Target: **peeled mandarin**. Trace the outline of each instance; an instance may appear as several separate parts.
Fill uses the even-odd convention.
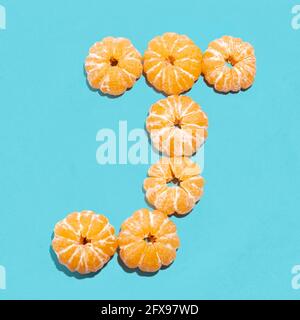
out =
[[[168,266],[176,259],[176,251],[179,247],[180,243],[179,239],[177,235],[176,226],[164,213],[154,210],[153,212],[147,209],[141,209],[137,211],[122,224],[120,233],[118,238],[120,251],[119,250],[120,257],[126,266],[133,269],[137,268],[144,272],[156,272],[163,266]]]
[[[214,87],[216,91],[227,93],[231,91],[236,92],[247,89],[253,84],[256,73],[256,59],[253,46],[249,43],[245,42],[240,39],[229,36],[224,36],[219,39],[212,41],[209,45],[203,56],[202,67],[202,71],[207,82]],[[228,66],[229,63],[232,67]]]
[[[180,96],[174,95],[158,101],[151,106],[146,122],[146,128],[150,136],[154,148],[166,155],[171,156],[192,156],[201,146],[207,137],[208,120],[207,116],[200,106],[189,97],[187,96]]]
[[[146,198],[156,209],[168,215],[176,213],[179,215],[183,215],[190,212],[203,195],[204,180],[200,175],[201,170],[199,166],[187,157],[175,157],[171,158],[163,157],[156,163],[151,166],[148,171],[148,176],[144,181],[144,188],[146,192]]]
[[[148,47],[144,55],[144,72],[150,84],[159,91],[163,92],[167,95],[179,94],[188,90],[192,87],[195,81],[199,78],[201,71],[202,54],[200,48],[197,47],[192,40],[185,35],[181,35],[169,32],[156,37],[149,42]]]
[[[143,68],[142,65],[142,58],[140,54],[128,39],[122,38],[107,37],[98,42],[96,42],[90,49],[85,62],[85,68],[88,81],[91,87],[99,90],[105,94],[116,96],[123,94],[128,89],[134,85],[137,79],[141,76]]]
[[[85,210],[80,212],[74,212],[70,214],[65,218],[57,223],[54,230],[54,238],[52,242],[52,247],[57,256],[59,262],[67,267],[72,272],[77,272],[81,274],[86,274],[96,272],[102,268],[110,259],[114,254],[117,248],[117,240],[114,229],[110,224],[107,218],[103,215],[96,214],[92,211]]]

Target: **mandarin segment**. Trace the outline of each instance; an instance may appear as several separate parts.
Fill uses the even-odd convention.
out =
[[[151,106],[146,122],[146,128],[149,134],[154,147],[156,149],[169,156],[191,156],[197,151],[204,142],[207,137],[208,119],[201,107],[189,97],[185,96],[178,96],[174,95],[158,101]],[[163,168],[159,168],[159,170],[166,170]]]
[[[117,96],[122,94],[134,85],[137,79],[141,76],[143,68],[142,65],[142,56],[127,38],[121,38],[107,37],[96,43],[91,48],[85,62],[85,68],[88,81],[91,87],[99,90],[106,94]]]
[[[203,193],[204,184],[204,180],[200,175],[201,170],[199,166],[187,157],[173,157],[171,158],[163,157],[156,163],[152,165],[148,171],[148,176],[144,181],[144,188],[148,202],[160,211],[168,215],[176,213],[180,215],[186,214],[192,210],[195,205],[200,199]],[[165,170],[160,170],[163,162]],[[170,172],[170,175],[165,175],[165,172]]]
[[[120,233],[118,239],[120,251],[119,250],[120,257],[124,263],[129,268],[138,268],[144,272],[156,272],[163,266],[168,266],[175,260],[176,252],[180,245],[179,239],[177,235],[175,224],[163,213],[157,210],[151,211],[147,209],[141,209],[137,211],[122,224]]]
[[[151,243],[150,245],[146,245],[146,246],[143,253],[138,265],[141,271],[146,272],[154,272],[158,271],[161,267],[162,265],[161,260],[156,249],[155,245]]]
[[[120,256],[122,260],[126,265],[128,268],[132,268],[134,269],[138,267],[140,262],[141,258],[142,257],[146,247],[146,244],[144,240],[140,239],[139,239],[128,245],[125,244],[120,252]]]
[[[223,36],[222,38],[215,40],[209,44],[208,48],[203,56],[202,67],[202,71],[207,82],[214,87],[217,91],[226,93],[229,92],[236,92],[247,89],[253,84],[256,72],[256,60],[254,50],[251,44],[245,42],[238,38],[234,38],[230,36]],[[228,62],[232,67],[227,66]]]
[[[194,83],[199,77],[201,73],[202,54],[200,48],[197,47],[192,40],[187,37],[187,36],[169,32],[156,37],[149,42],[148,47],[144,55],[144,71],[148,81],[158,90],[163,92],[168,95],[179,94],[188,90],[192,87]]]
[[[114,228],[110,225],[108,220],[105,216],[96,214],[92,211],[85,210],[81,212],[75,212],[70,214],[64,219],[55,225],[54,233],[54,237],[52,241],[52,247],[57,256],[59,262],[67,267],[70,271],[85,274],[98,271],[105,265],[114,254],[117,248],[117,239],[115,235]]]

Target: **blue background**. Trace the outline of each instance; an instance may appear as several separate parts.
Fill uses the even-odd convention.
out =
[[[300,31],[293,30],[291,25],[293,1],[198,1],[75,1],[0,1],[7,9],[7,29],[0,32],[0,262],[7,269],[7,290],[0,290],[0,299],[23,298],[146,299],[151,298],[252,299],[300,299],[300,292],[291,288],[291,267],[300,263],[300,148],[299,144],[300,96],[299,84],[300,66]],[[181,243],[176,261],[172,266],[151,277],[125,272],[118,263],[117,256],[96,276],[80,279],[68,275],[56,265],[49,250],[52,231],[56,222],[74,210],[91,209],[107,215],[116,229],[133,211],[146,206],[141,187],[149,165],[98,165],[95,156],[97,147],[96,134],[103,127],[118,130],[118,120],[127,120],[129,129],[142,128],[150,105],[162,96],[146,85],[143,76],[132,89],[116,100],[101,96],[88,88],[83,70],[83,63],[89,48],[94,42],[108,35],[128,37],[142,54],[149,40],[167,30],[189,35],[204,52],[210,41],[226,34],[243,38],[255,47],[257,59],[257,77],[254,85],[249,91],[225,95],[217,94],[200,79],[188,94],[199,103],[207,113],[210,121],[209,137],[205,147],[205,166],[203,174],[206,180],[205,195],[191,214],[181,219],[171,217],[178,227]]]

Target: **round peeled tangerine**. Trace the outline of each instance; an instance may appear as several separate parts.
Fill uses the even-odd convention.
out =
[[[52,247],[57,256],[59,262],[67,267],[72,272],[77,272],[81,274],[86,274],[96,272],[102,268],[110,259],[114,254],[117,248],[117,240],[114,229],[110,224],[108,220],[105,216],[96,214],[92,211],[85,210],[80,212],[74,212],[70,214],[65,218],[57,223],[54,230],[54,237],[52,241]]]
[[[85,62],[85,68],[87,75],[88,82],[92,88],[97,89],[106,94],[115,96],[123,94],[128,89],[134,85],[137,79],[141,76],[143,68],[142,65],[142,56],[127,38],[121,38],[107,37],[98,42],[96,42],[90,49]]]
[[[158,101],[151,106],[146,122],[146,127],[151,139],[154,148],[166,155],[171,156],[192,156],[201,146],[207,137],[208,119],[205,113],[197,103],[187,96],[178,96],[174,95]]]
[[[247,89],[253,84],[256,72],[256,59],[254,49],[251,44],[244,42],[240,39],[229,36],[224,36],[221,38],[213,41],[209,45],[203,56],[202,67],[202,71],[207,82],[214,87],[217,91],[226,93],[231,91],[236,92]],[[232,67],[228,66],[229,63]]]
[[[168,215],[176,213],[179,215],[184,215],[191,211],[203,194],[204,180],[200,175],[201,170],[199,166],[187,157],[180,157],[172,158],[162,157],[159,161],[151,166],[148,171],[148,176],[144,181],[144,188],[146,192],[146,197],[150,204],[154,206],[158,210]]]
[[[155,210],[153,212],[147,209],[141,209],[137,211],[122,224],[120,233],[118,238],[120,252],[119,250],[120,257],[124,263],[129,268],[135,269],[137,268],[144,272],[156,272],[163,266],[168,266],[176,259],[176,251],[180,244],[176,229],[176,225],[163,213]]]
[[[163,92],[167,95],[179,94],[188,90],[191,89],[194,83],[199,77],[201,73],[201,68],[202,54],[200,48],[196,46],[194,42],[185,35],[181,35],[169,32],[154,38],[149,42],[148,47],[144,55],[144,72],[150,84],[159,91]]]

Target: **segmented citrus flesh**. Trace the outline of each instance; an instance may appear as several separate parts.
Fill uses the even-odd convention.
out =
[[[156,210],[152,212],[147,209],[141,209],[137,211],[122,224],[120,233],[118,238],[120,251],[120,256],[125,265],[129,268],[138,268],[144,272],[156,272],[163,266],[168,266],[173,262],[176,256],[176,251],[180,244],[180,243],[176,230],[176,225],[164,214]]]
[[[96,42],[90,49],[85,62],[85,69],[87,73],[87,78],[91,87],[99,90],[106,94],[113,95],[120,95],[133,86],[142,73],[142,58],[140,54],[128,39],[122,38],[107,37],[99,42]]]
[[[158,150],[169,156],[190,156],[197,151],[204,142],[207,137],[208,119],[206,115],[198,104],[189,97],[185,96],[178,96],[174,95],[158,101],[151,106],[146,122],[146,127],[151,139],[153,146]]]
[[[96,214],[92,211],[73,212],[55,225],[54,234],[54,238],[52,242],[52,247],[60,263],[66,266],[70,271],[74,272],[76,271],[81,274],[96,272],[104,266],[115,253],[117,246],[117,241],[114,229],[110,224],[108,220],[105,216]]]
[[[200,175],[201,170],[199,166],[187,157],[176,157],[171,158],[163,157],[156,163],[151,166],[148,171],[148,176],[144,181],[144,188],[146,192],[146,198],[156,209],[168,215],[175,213],[181,215],[190,212],[203,194],[204,180]]]
[[[197,47],[192,40],[185,35],[181,35],[169,32],[156,37],[149,42],[148,47],[144,55],[144,71],[148,81],[158,90],[163,92],[168,95],[179,94],[188,90],[192,87],[194,83],[199,77],[201,73],[201,68],[202,54],[200,48]]]
[[[215,40],[209,44],[208,48],[203,56],[202,67],[202,71],[207,82],[211,85],[218,91],[227,93],[228,91],[237,92],[242,89],[247,89],[253,84],[256,72],[256,59],[254,49],[251,44],[244,42],[240,39],[229,36],[223,36],[222,38]],[[231,64],[231,67],[226,64]]]

